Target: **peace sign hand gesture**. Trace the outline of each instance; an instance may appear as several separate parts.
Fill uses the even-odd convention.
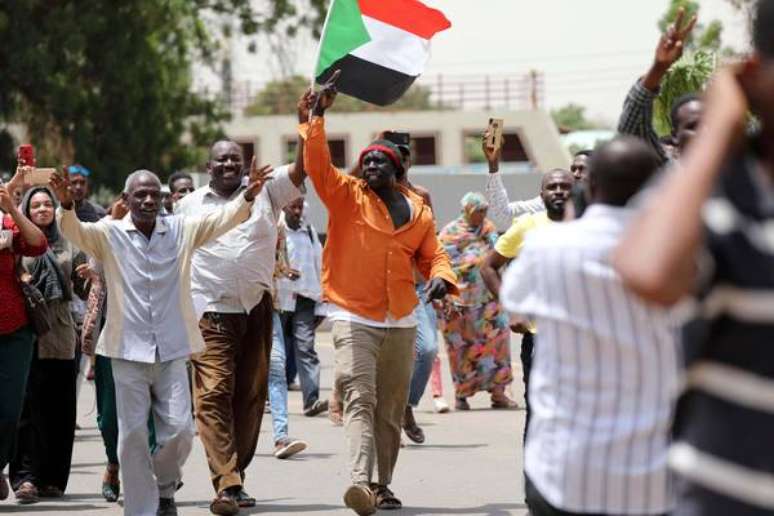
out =
[[[685,23],[685,8],[679,8],[676,19],[674,23],[668,27],[667,31],[662,36],[656,49],[655,64],[662,69],[665,70],[672,66],[682,56],[687,38],[689,37],[695,26],[698,18],[695,14]]]

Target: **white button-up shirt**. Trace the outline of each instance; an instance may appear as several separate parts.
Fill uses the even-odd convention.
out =
[[[320,303],[322,299],[321,274],[322,264],[322,247],[315,230],[309,223],[302,222],[301,226],[295,230],[285,225],[285,237],[289,266],[299,272],[300,276],[296,281],[284,277],[277,280],[278,298],[280,310],[287,312],[294,312],[296,308],[296,300],[299,295]]]
[[[129,214],[122,220],[101,220],[95,223],[79,223],[74,211],[60,208],[57,213],[58,222],[64,236],[85,252],[103,264],[108,294],[106,324],[97,344],[96,353],[107,357],[147,363],[162,362],[183,358],[204,349],[204,344],[193,309],[190,284],[192,254],[196,248],[232,229],[249,216],[251,204],[241,195],[221,209],[198,217],[169,216],[157,218],[155,227],[149,240],[134,225]]]
[[[610,254],[619,241],[632,212],[626,209],[593,204],[580,220],[544,227],[529,234],[521,254],[505,275],[500,299],[509,311],[534,317],[537,325],[534,361],[529,384],[529,396],[532,412],[525,453],[525,471],[547,502],[568,512],[616,514],[661,514],[670,512],[673,502],[666,462],[673,409],[678,390],[678,358],[673,319],[670,312],[648,305],[625,289],[610,263]]]
[[[303,191],[294,185],[289,175],[289,167],[285,166],[277,169],[256,198],[249,219],[233,230],[197,250],[193,258],[192,281],[192,294],[196,315],[199,319],[205,312],[232,313],[249,313],[261,300],[267,291],[271,291],[276,259],[277,223],[283,207],[303,195]],[[212,191],[209,186],[204,186],[183,198],[176,206],[175,213],[185,215],[207,214],[218,210],[229,201]],[[240,195],[241,188],[231,197]]]

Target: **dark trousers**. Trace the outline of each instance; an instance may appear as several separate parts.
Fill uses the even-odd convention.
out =
[[[201,440],[207,456],[212,482],[216,492],[232,487],[242,485],[244,474],[255,453],[268,391],[268,378],[272,339],[272,327],[273,311],[271,295],[265,294],[261,302],[248,314],[205,313],[200,322],[200,329],[206,345],[205,351],[191,357],[194,375],[194,392],[197,424]]]
[[[5,335],[0,335],[0,473],[4,470],[6,466],[13,458],[15,451],[19,421],[22,411],[28,379],[34,348],[34,334],[28,326],[11,334]]]
[[[112,370],[111,359],[97,354],[95,358],[94,371],[94,378],[96,394],[97,424],[101,435],[109,465],[119,465],[118,452],[118,426],[115,387]],[[152,454],[156,447],[155,430],[152,414],[150,414],[148,423],[149,437],[149,445]]]
[[[319,398],[320,378],[320,361],[315,349],[315,336],[316,318],[315,313],[316,301],[298,295],[295,312],[281,312],[280,317],[286,349],[286,367],[290,367],[291,361],[294,366],[293,377],[297,371],[299,377],[303,398],[304,409],[311,408]]]
[[[528,477],[525,477],[525,487],[527,503],[529,508],[529,512],[531,516],[618,516],[610,513],[583,513],[571,512],[560,509],[553,506],[547,501],[543,497]]]
[[[525,333],[522,338],[520,358],[523,372],[524,395],[526,410],[525,423],[523,435],[523,443],[526,444],[527,433],[531,417],[531,412],[528,393],[529,389],[529,381],[534,353],[534,349],[535,335],[531,333]]]
[[[76,414],[76,369],[74,360],[39,359],[36,352],[31,365],[25,400],[19,427],[19,435],[16,454],[9,467],[11,483],[15,491],[23,482],[30,482],[39,487],[51,486],[65,491],[69,478],[75,432]]]

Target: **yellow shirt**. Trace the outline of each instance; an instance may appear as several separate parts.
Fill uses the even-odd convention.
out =
[[[545,211],[534,214],[525,214],[515,219],[508,231],[499,238],[495,246],[495,250],[501,255],[506,258],[512,259],[517,258],[523,247],[526,235],[531,231],[552,223]],[[534,322],[530,322],[529,329],[531,333],[536,334],[537,328]]]
[[[523,246],[526,235],[532,230],[542,227],[551,223],[545,211],[540,213],[523,215],[515,219],[508,231],[499,238],[495,246],[495,250],[501,255],[506,258],[512,259],[518,257]]]

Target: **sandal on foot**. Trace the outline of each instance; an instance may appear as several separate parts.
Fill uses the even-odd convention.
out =
[[[376,512],[376,501],[373,493],[369,487],[362,484],[354,484],[348,488],[343,497],[345,505],[360,516],[368,516]]]
[[[39,502],[39,497],[38,490],[36,486],[30,482],[23,482],[18,489],[14,492],[17,503],[25,505],[28,504],[33,504]]]
[[[471,409],[469,404],[466,398],[456,398],[455,403],[455,410],[460,411],[468,411]]]
[[[232,489],[227,489],[220,492],[210,505],[210,511],[212,514],[224,516],[232,516],[239,513],[239,507],[235,493]]]
[[[244,489],[245,488],[240,487],[239,491],[236,496],[236,499],[239,506],[243,508],[254,507],[256,504],[256,499],[248,494]]]
[[[493,409],[508,410],[514,410],[519,408],[518,403],[504,395],[500,397],[491,397],[491,406]]]
[[[379,510],[400,510],[402,507],[402,503],[387,486],[378,485],[375,490],[376,506]]]
[[[44,486],[39,489],[38,494],[40,498],[60,498],[64,497],[64,492],[57,487],[53,486]]]

